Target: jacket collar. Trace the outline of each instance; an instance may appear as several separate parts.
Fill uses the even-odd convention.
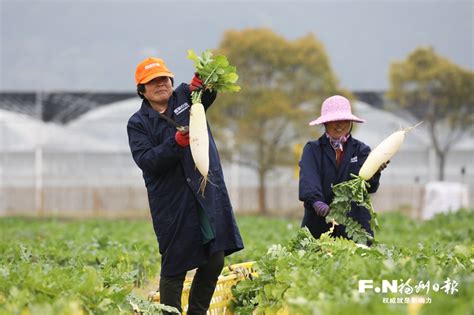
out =
[[[351,158],[356,150],[356,143],[352,137],[351,135],[348,139],[344,148],[344,152],[340,166],[338,170],[338,174],[339,178],[343,174],[345,174],[346,170],[349,166],[349,162]]]
[[[338,170],[338,174],[342,174],[348,165],[347,161],[351,158],[355,150],[355,142],[352,137],[350,134],[344,146],[344,152],[342,161]],[[330,143],[329,140],[324,133],[319,139],[320,144],[321,142],[323,152],[331,162],[334,168],[336,168],[335,152]]]
[[[146,99],[145,98],[142,102],[142,104],[140,110],[141,113],[150,117],[151,118],[153,118],[160,117],[157,111],[154,110]],[[166,112],[165,113],[166,115]]]

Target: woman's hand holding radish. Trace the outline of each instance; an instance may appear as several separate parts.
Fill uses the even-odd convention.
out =
[[[390,160],[389,160],[386,162],[382,163],[378,170],[379,173],[383,171],[387,166],[390,162]]]
[[[190,92],[198,91],[202,89],[203,87],[203,82],[199,77],[197,73],[195,73],[189,85],[189,88]]]
[[[189,138],[189,131],[187,130],[183,131],[177,131],[175,135],[175,139],[178,145],[184,148],[184,147],[189,146],[190,141]]]
[[[325,203],[320,201],[317,201],[313,203],[313,207],[317,215],[324,217],[330,212],[330,210],[329,206]]]

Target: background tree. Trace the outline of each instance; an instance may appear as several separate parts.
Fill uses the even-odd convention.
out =
[[[422,47],[410,53],[405,61],[392,63],[390,70],[390,88],[388,92],[388,97],[410,111],[418,120],[424,120],[428,127],[430,139],[438,160],[438,180],[444,180],[444,172],[446,157],[449,151],[465,132],[473,130],[474,122],[474,72],[463,69],[445,58],[435,53],[434,49]]]
[[[258,196],[260,212],[265,213],[267,208],[265,195],[267,174],[276,166],[294,164],[293,146],[299,137],[306,140],[311,136],[316,136],[316,129],[310,129],[307,124],[317,114],[321,100],[335,93],[344,93],[337,86],[337,80],[330,66],[329,60],[322,44],[311,34],[293,41],[289,41],[268,29],[249,29],[241,31],[227,31],[216,53],[227,55],[231,64],[236,66],[239,77],[238,83],[242,88],[239,93],[220,95],[219,105],[209,111],[209,120],[220,128],[213,128],[217,139],[220,140],[220,150],[224,159],[247,166],[257,172],[259,181]]]

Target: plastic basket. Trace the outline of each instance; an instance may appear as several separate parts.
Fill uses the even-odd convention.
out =
[[[224,268],[219,277],[210,305],[209,309],[207,314],[213,315],[222,314],[232,314],[228,307],[228,305],[232,298],[231,287],[239,282],[239,281],[258,276],[256,271],[253,267],[254,261],[230,265]],[[192,283],[192,279],[187,278],[184,283],[181,301],[183,310],[183,314],[186,314],[188,306],[188,300]],[[152,300],[156,302],[160,302],[160,294],[158,292],[152,296]]]

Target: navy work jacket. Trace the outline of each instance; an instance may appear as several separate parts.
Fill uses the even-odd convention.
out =
[[[206,186],[204,196],[198,191],[202,177],[197,169],[191,155],[190,147],[181,148],[175,141],[176,127],[164,119],[144,100],[139,111],[133,114],[128,122],[127,129],[130,148],[135,162],[143,172],[143,176],[147,190],[154,230],[157,238],[162,259],[161,276],[173,276],[200,266],[206,263],[210,255],[222,250],[227,255],[243,248],[243,243],[236,223],[226,187],[217,148],[209,128],[209,182]],[[182,126],[188,126],[191,101],[189,88],[187,84],[182,83],[173,93],[168,103],[166,115]],[[198,211],[198,203],[205,212],[215,235],[215,239],[203,246]],[[204,91],[202,98],[202,102],[206,110],[214,100],[217,94]]]
[[[336,167],[336,154],[325,134],[317,140],[309,142],[305,145],[300,162],[299,199],[304,202],[305,213],[302,222],[302,226],[307,226],[315,238],[319,238],[321,234],[327,232],[331,225],[326,222],[324,217],[317,215],[312,205],[317,201],[321,201],[329,205],[332,202],[333,194],[331,186],[352,179],[351,174],[357,175],[370,152],[370,147],[350,136],[344,145],[342,161],[340,163],[339,167]],[[373,235],[369,222],[371,218],[369,210],[352,202],[352,207],[348,216],[359,222],[366,231]],[[369,181],[370,187],[367,192],[371,193],[375,193],[379,186],[380,173],[378,172]],[[337,225],[334,230],[333,235],[347,237],[344,225]]]

